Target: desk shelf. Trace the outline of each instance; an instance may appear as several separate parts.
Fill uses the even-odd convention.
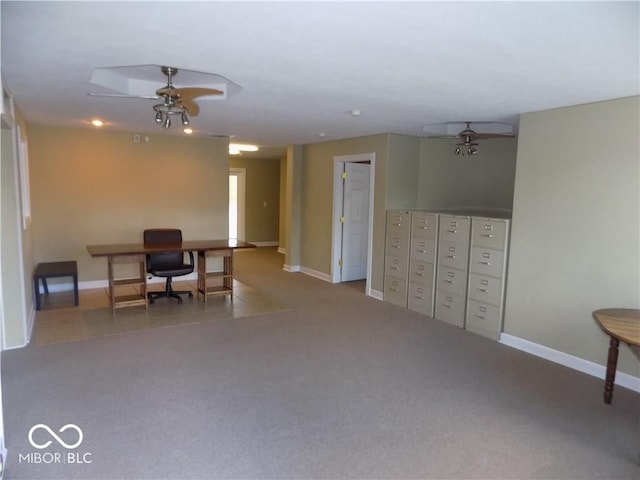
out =
[[[208,295],[232,295],[233,291],[233,267],[232,249],[227,250],[203,251],[198,251],[198,264],[197,268],[198,272],[198,298],[202,293],[206,305]],[[207,272],[206,260],[211,257],[222,257],[223,261],[223,271]]]
[[[109,293],[111,303],[113,311],[119,308],[138,306],[144,306],[148,309],[146,266],[146,259],[145,255],[115,255],[108,257]],[[137,277],[123,278],[114,278],[114,265],[120,264],[138,264],[139,268],[139,274]],[[117,287],[122,287],[124,286],[133,286],[139,288],[139,293],[133,294],[129,293],[125,294],[117,294]]]

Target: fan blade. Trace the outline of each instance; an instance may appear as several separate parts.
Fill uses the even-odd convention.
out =
[[[187,110],[189,115],[193,117],[197,116],[199,113],[199,107],[196,102],[191,99],[181,99],[181,103]]]
[[[134,95],[115,93],[108,93],[88,92],[89,96],[99,97],[114,98],[122,98],[145,99],[157,99],[158,97],[154,95]]]
[[[483,134],[478,134],[478,139],[483,139],[502,138],[513,138],[516,136],[512,134],[499,134],[485,133]]]
[[[220,90],[212,88],[200,87],[184,87],[176,89],[180,96],[184,100],[191,100],[195,98],[203,96],[222,95],[225,93]]]

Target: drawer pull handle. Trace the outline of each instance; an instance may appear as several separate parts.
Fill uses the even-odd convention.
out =
[[[457,257],[454,255],[446,255],[446,257],[451,259],[455,259]]]
[[[456,234],[459,232],[456,230],[447,230],[448,233]]]
[[[415,298],[422,300],[424,298],[422,296],[416,295],[415,294]]]
[[[395,266],[391,266],[390,269],[394,270],[398,270],[398,267]]]
[[[484,320],[485,318],[484,316],[477,314],[475,316],[480,319]]]
[[[394,226],[400,227],[403,225],[401,223],[397,223],[393,225],[396,225]]]
[[[489,266],[492,264],[489,262],[484,262],[481,261],[478,263]]]
[[[477,291],[481,291],[482,292],[487,293],[487,290],[485,289],[480,288],[476,288]]]
[[[391,288],[390,290],[394,292],[396,292],[399,290],[396,288]]]
[[[452,307],[450,305],[446,304],[441,304],[445,307],[451,309]]]
[[[394,248],[400,248],[399,245],[396,245],[392,244],[391,247]]]
[[[426,253],[426,250],[422,249],[418,250],[419,253]]]
[[[429,227],[426,226],[421,226],[420,228],[425,230]]]
[[[421,272],[416,272],[415,274],[419,276],[423,276],[424,274]]]
[[[493,238],[493,235],[491,234],[482,234],[483,237],[492,238]]]
[[[445,280],[442,280],[446,283],[452,284],[456,283],[452,280],[443,279]]]

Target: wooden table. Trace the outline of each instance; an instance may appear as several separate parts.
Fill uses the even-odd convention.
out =
[[[233,251],[236,249],[255,248],[255,245],[243,241],[227,239],[220,240],[207,240],[185,241],[178,243],[146,245],[142,243],[95,245],[86,246],[91,257],[106,257],[108,261],[109,294],[113,310],[122,307],[143,305],[148,308],[147,290],[146,255],[156,253],[197,251],[197,286],[198,296],[203,295],[205,303],[209,294],[233,294]],[[129,278],[114,278],[114,264],[131,264],[138,264],[139,270],[138,276]],[[207,272],[206,257],[223,257],[223,270],[218,272]],[[122,295],[116,295],[116,287],[126,285],[137,285],[140,291],[136,294]]]
[[[604,403],[610,404],[612,399],[617,363],[619,342],[622,341],[630,345],[640,346],[640,309],[635,309],[610,308],[593,311],[593,315],[602,330],[610,336],[610,342],[607,365],[604,395]]]

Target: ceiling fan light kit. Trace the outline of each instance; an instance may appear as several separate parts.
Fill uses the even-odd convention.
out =
[[[471,121],[463,122],[447,122],[427,125],[423,126],[423,130],[428,137],[443,138],[459,138],[461,141],[457,143],[454,152],[455,156],[473,156],[479,153],[477,141],[482,139],[509,138],[515,137],[513,125],[496,122],[474,122],[482,127],[484,133],[480,133],[470,128]],[[463,130],[455,133],[457,129],[461,128],[462,124],[466,125]]]
[[[176,115],[180,115],[182,125],[185,126],[189,125],[188,110],[182,103],[181,96],[178,90],[173,86],[172,79],[178,72],[177,68],[162,66],[161,70],[167,77],[167,85],[156,91],[156,95],[163,99],[163,103],[154,105],[153,108],[155,112],[155,122],[160,124],[167,129],[172,126],[171,116]]]

